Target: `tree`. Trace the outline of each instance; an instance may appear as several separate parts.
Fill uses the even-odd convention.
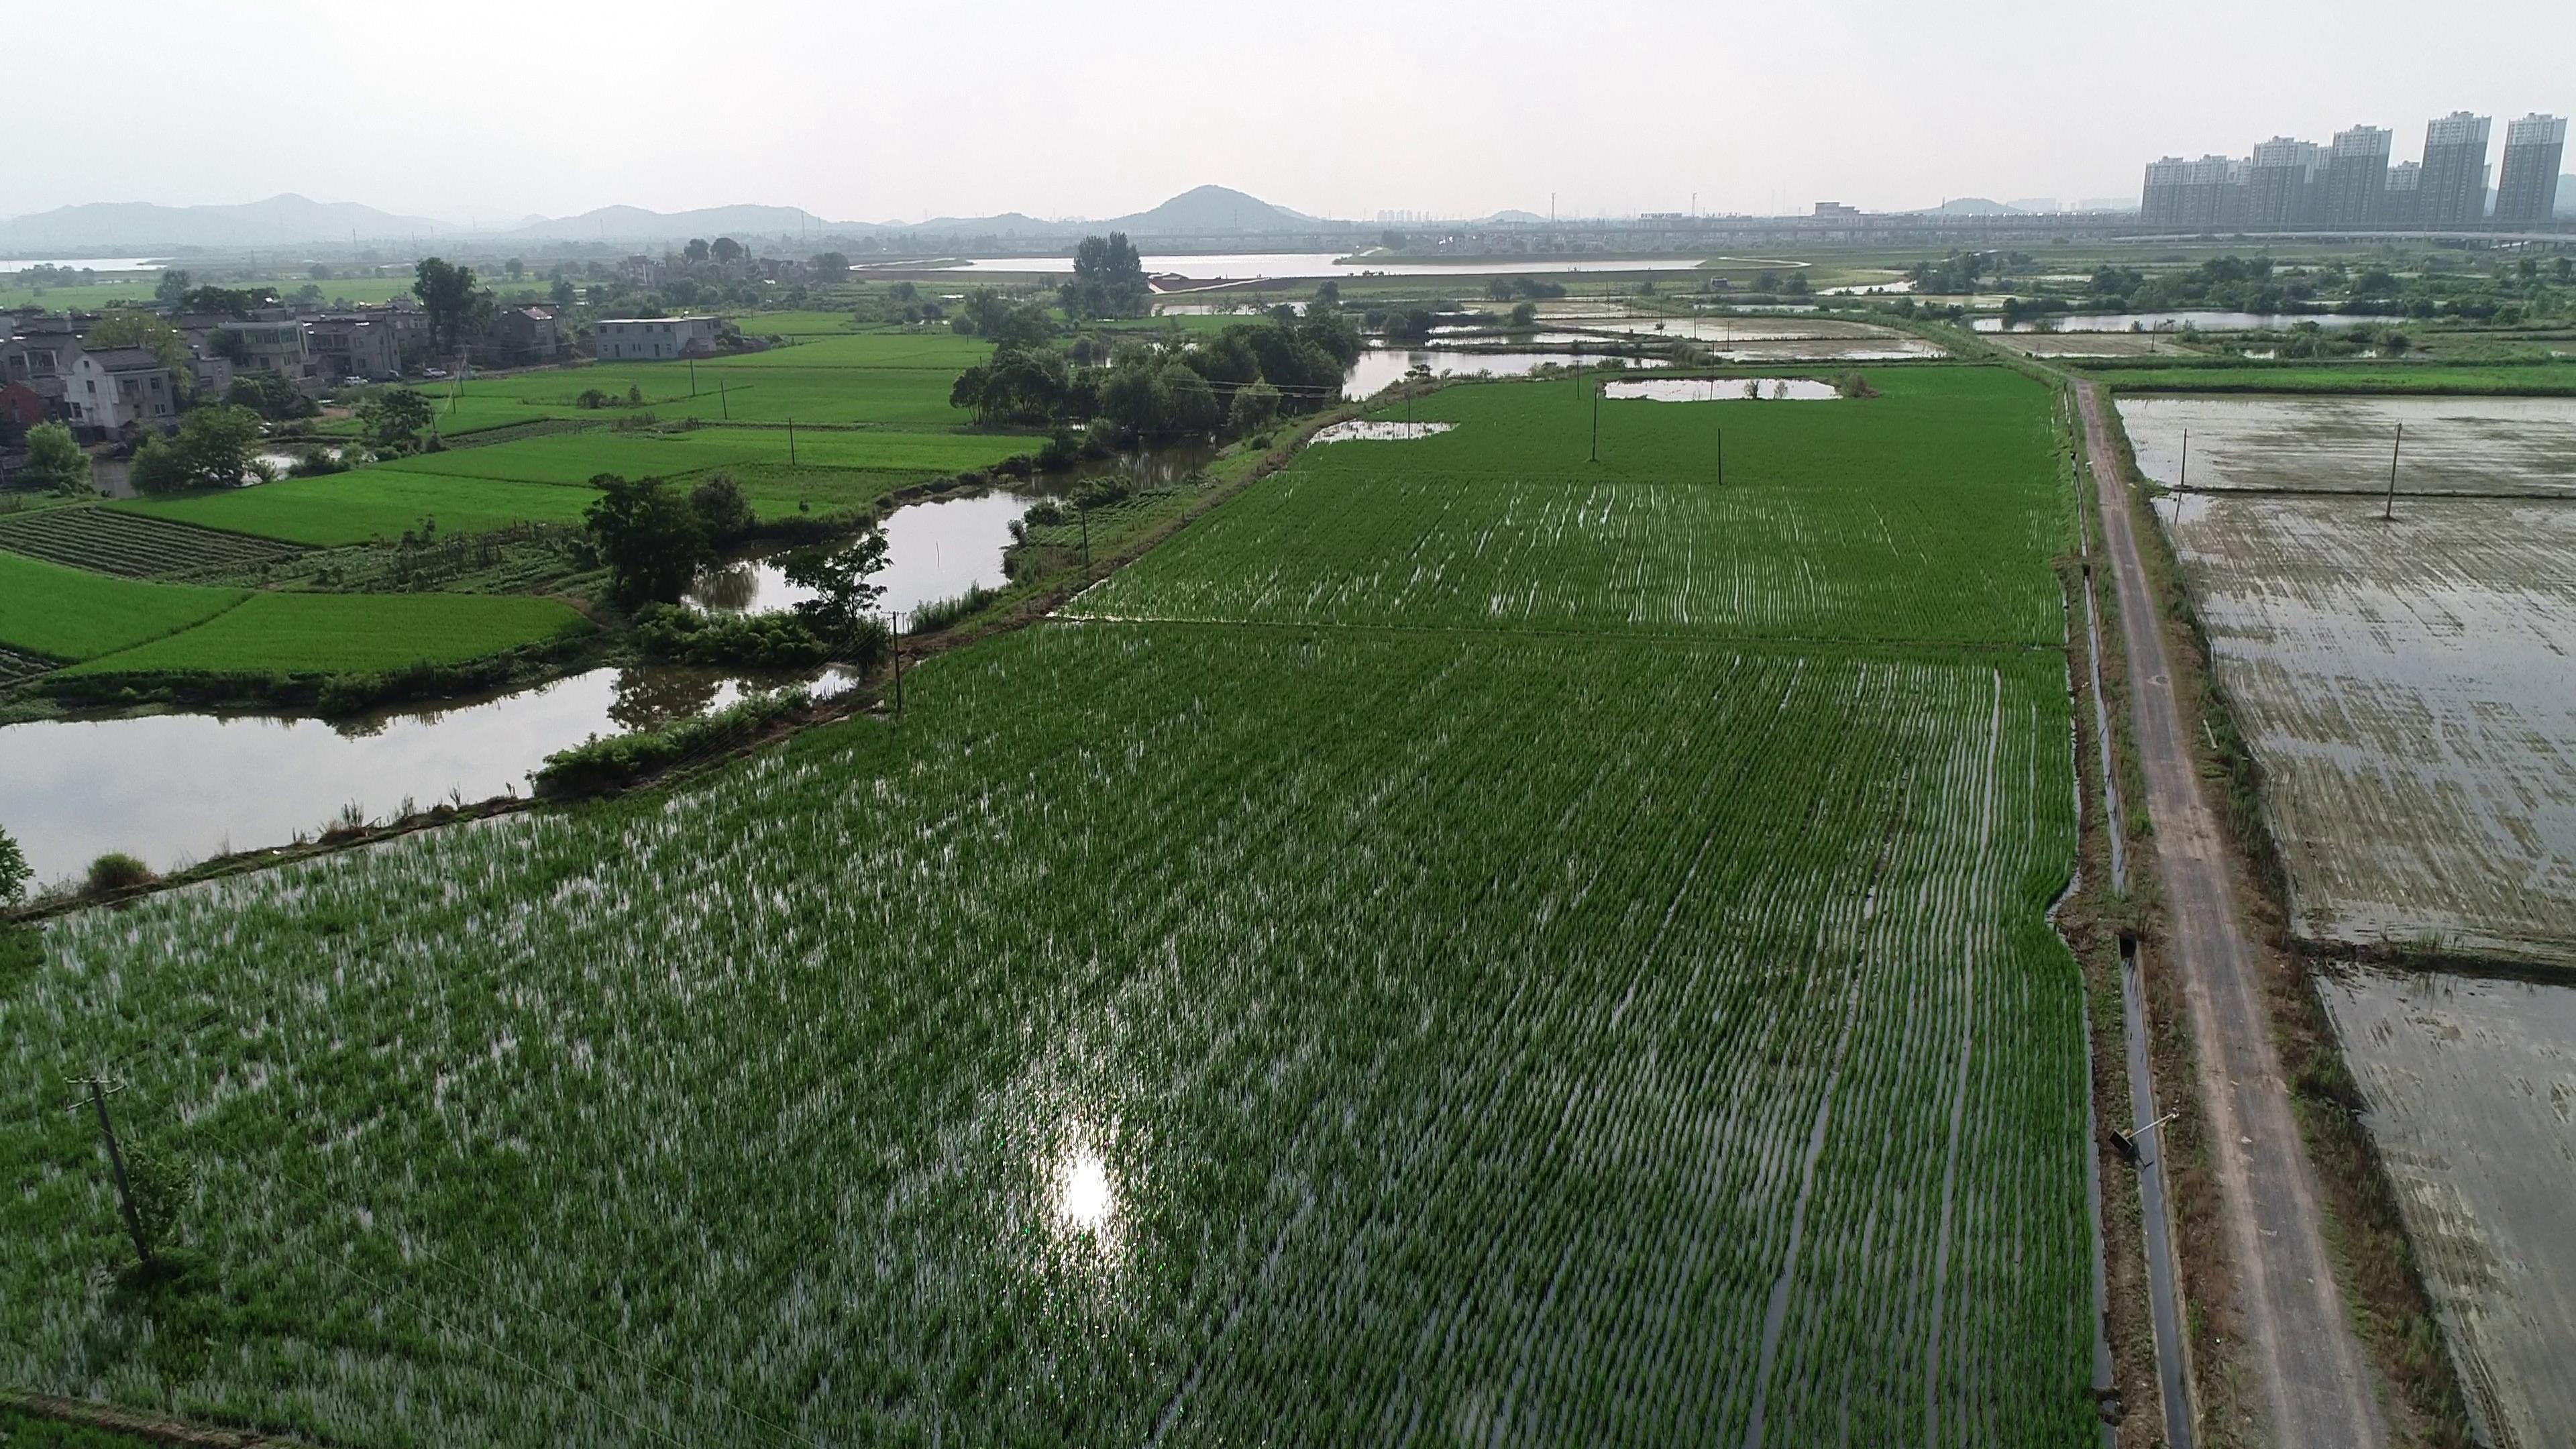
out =
[[[429,256],[417,263],[413,292],[423,304],[438,351],[453,352],[466,332],[488,320],[492,302],[491,294],[479,288],[472,268]]]
[[[221,404],[188,412],[173,438],[148,437],[135,454],[129,474],[138,491],[158,494],[198,487],[217,488],[238,486],[250,471],[259,433],[259,418],[247,408]]]
[[[32,873],[20,846],[4,829],[0,829],[0,905],[17,901]]]
[[[156,282],[154,295],[157,303],[176,308],[183,303],[190,289],[193,275],[185,269],[164,269]]]
[[[811,260],[811,265],[816,272],[835,279],[845,278],[850,269],[850,260],[844,253],[837,251],[829,251],[815,255]]]
[[[237,376],[224,395],[224,403],[237,408],[247,408],[265,420],[278,421],[319,415],[320,407],[281,375],[269,371]]]
[[[1088,235],[1079,246],[1074,260],[1074,278],[1062,286],[1059,294],[1067,310],[1077,317],[1094,318],[1143,316],[1149,307],[1151,291],[1139,254],[1124,232],[1112,232],[1105,237]]]
[[[688,498],[660,477],[630,479],[602,473],[591,480],[603,495],[585,511],[585,522],[611,572],[611,591],[621,605],[631,609],[650,603],[677,603],[701,569],[715,561],[715,552],[704,522]]]
[[[244,318],[256,309],[276,305],[278,298],[273,289],[263,288],[230,289],[212,286],[193,288],[185,294],[181,303],[184,310],[199,312],[218,313],[235,318]]]
[[[92,491],[92,459],[77,443],[68,427],[60,423],[43,423],[29,430],[26,441],[30,456],[21,471],[24,476],[40,483],[50,492],[66,496],[80,496]]]
[[[873,613],[885,590],[870,579],[886,565],[887,541],[881,532],[871,531],[845,547],[820,546],[798,550],[783,560],[782,571],[788,582],[810,592],[811,597],[795,606],[797,617],[813,634],[846,653],[860,647],[878,632]]]
[[[511,257],[505,261],[504,268],[507,274],[514,282],[523,279],[525,268],[523,260],[517,257]]]
[[[232,329],[219,328],[212,331],[208,336],[207,349],[214,357],[238,364],[246,362],[249,357],[248,342],[243,334]]]
[[[1533,327],[1537,316],[1537,309],[1533,302],[1523,300],[1514,305],[1509,315],[1510,325],[1516,329],[1525,329]]]
[[[710,251],[709,244],[702,238],[692,238],[685,244],[684,255],[687,262],[693,265],[708,261]]]
[[[370,442],[379,452],[408,453],[418,446],[420,435],[431,428],[433,421],[433,405],[427,397],[416,389],[396,387],[384,389],[372,396],[357,409],[358,418]]]
[[[691,491],[690,501],[712,541],[720,544],[748,535],[756,525],[756,512],[738,482],[729,473],[717,472],[700,481]]]
[[[1275,419],[1279,411],[1280,395],[1277,389],[1266,382],[1255,382],[1236,391],[1228,413],[1228,425],[1238,436],[1248,436],[1266,429]]]
[[[569,309],[576,305],[579,295],[575,284],[567,278],[558,277],[552,282],[549,293],[550,299],[555,306],[562,309]]]
[[[711,245],[711,252],[714,258],[719,264],[730,265],[746,256],[746,247],[729,237],[718,237]]]

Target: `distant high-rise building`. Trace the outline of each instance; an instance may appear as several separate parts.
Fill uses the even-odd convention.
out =
[[[2391,229],[2407,229],[2422,225],[2421,213],[2423,168],[2419,162],[2405,162],[2390,168],[2378,214],[2378,224]]]
[[[2358,228],[2376,224],[2385,189],[2392,135],[2387,129],[2362,125],[2337,133],[2327,157],[2323,201],[2316,220],[2331,227]]]
[[[2317,195],[2316,181],[2325,164],[2323,148],[2313,143],[2277,136],[2255,147],[2245,173],[2244,224],[2254,230],[2274,230],[2304,225],[2312,221]]]
[[[2555,213],[2567,124],[2564,118],[2535,113],[2508,124],[2493,219],[2500,224],[2529,225],[2549,222]]]
[[[2148,225],[2192,232],[2234,231],[2243,227],[2247,162],[2212,154],[2191,162],[2168,156],[2148,165],[2141,200],[2141,221]]]
[[[2459,111],[2428,123],[2416,225],[2431,228],[2474,226],[2484,222],[2490,118]]]

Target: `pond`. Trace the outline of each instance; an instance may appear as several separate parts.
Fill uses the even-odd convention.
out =
[[[2009,329],[2000,317],[1979,317],[1971,323],[1976,332],[2035,331],[2088,332],[2169,331],[2189,325],[2203,331],[2285,330],[2298,323],[2313,323],[2328,330],[2400,320],[2373,316],[2259,314],[2226,311],[2188,310],[2144,313],[2092,314],[2061,314],[2030,319]]]
[[[807,683],[823,694],[847,687],[850,678],[837,668],[755,681],[685,666],[603,668],[504,695],[429,709],[396,710],[345,721],[254,715],[178,714],[107,720],[44,721],[0,727],[0,818],[23,847],[39,884],[77,877],[99,853],[123,850],[163,872],[236,849],[278,847],[328,829],[347,809],[377,821],[450,799],[477,801],[529,786],[526,777],[547,755],[588,738],[658,724],[732,703],[750,689]]]
[[[1007,582],[1002,559],[1012,540],[1008,528],[1038,497],[996,491],[967,497],[935,499],[898,508],[884,522],[889,561],[874,579],[886,589],[879,606],[886,611],[907,613],[926,603],[958,597],[974,587],[996,588]],[[733,613],[765,613],[788,609],[813,596],[787,580],[780,562],[790,550],[776,550],[704,573],[686,597],[702,609]]]
[[[160,270],[168,264],[160,259],[130,257],[107,258],[65,258],[0,260],[0,275],[19,273],[41,267],[52,267],[77,271],[85,270],[104,273]]]
[[[1579,359],[1566,351],[1476,352],[1435,348],[1368,348],[1345,374],[1343,394],[1351,399],[1364,399],[1403,379],[1413,366],[1428,366],[1433,376],[1446,377],[1485,373],[1498,377],[1523,376],[1545,365],[1569,366]],[[1628,368],[1642,368],[1666,365],[1659,359],[1622,358]]]

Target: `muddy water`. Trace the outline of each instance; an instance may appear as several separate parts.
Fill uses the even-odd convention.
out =
[[[1976,318],[1971,325],[1978,332],[2026,331],[2115,332],[2177,330],[2187,325],[2205,331],[2285,330],[2299,323],[2312,323],[2329,330],[2360,325],[2404,320],[2370,316],[2261,314],[2206,310],[2183,310],[2162,312],[2103,314],[2065,314],[2036,318],[2009,329],[1999,317]]]
[[[1832,384],[1812,379],[1780,378],[1678,378],[1618,381],[1605,384],[1601,393],[1608,399],[1642,399],[1662,402],[1834,400],[1840,396]]]
[[[474,801],[529,788],[526,776],[549,754],[590,737],[656,725],[732,703],[746,690],[807,683],[823,694],[848,686],[838,669],[749,681],[708,670],[657,666],[595,670],[515,693],[428,710],[391,711],[350,722],[258,716],[168,715],[116,720],[35,722],[0,728],[0,819],[23,846],[40,885],[78,876],[99,853],[123,850],[164,871],[233,850],[280,846],[330,827],[346,808],[370,819],[385,819],[453,797]]]
[[[2576,497],[2576,398],[2439,398],[2343,396],[2175,397],[2122,397],[2116,404],[2144,474],[2160,484],[2201,489],[2374,492],[2388,487],[2393,453],[2398,492]],[[2183,451],[2185,430],[2190,434],[2187,484]]]
[[[2566,1369],[2576,1350],[2576,988],[2445,974],[2359,970],[2319,978],[2319,990],[2368,1104],[2367,1124],[2389,1173],[2483,1442],[2534,1446],[2561,1443],[2576,1420],[2576,1376]]]

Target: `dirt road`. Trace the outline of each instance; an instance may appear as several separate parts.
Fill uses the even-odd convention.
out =
[[[2388,1437],[2365,1356],[2350,1320],[2321,1235],[2319,1192],[2296,1123],[2256,979],[2256,950],[2238,914],[2229,857],[2189,748],[2158,620],[2130,526],[2128,502],[2092,385],[2077,386],[2099,501],[2105,553],[2115,573],[2133,709],[2133,732],[2146,785],[2169,931],[2160,953],[2183,985],[2222,1197],[2221,1209],[2250,1370],[2257,1374],[2270,1420],[2268,1442],[2283,1446],[2382,1446]]]

